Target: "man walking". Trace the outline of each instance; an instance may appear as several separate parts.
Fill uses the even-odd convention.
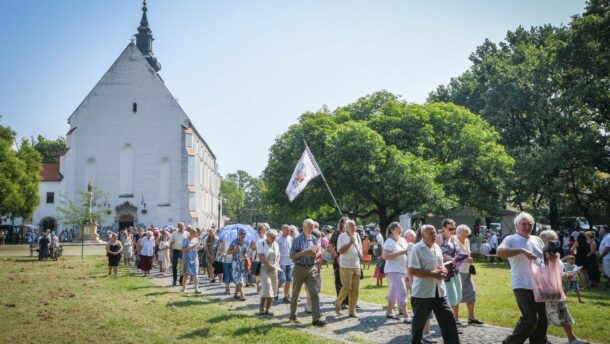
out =
[[[296,316],[298,298],[302,285],[305,283],[311,297],[312,324],[315,326],[322,327],[327,324],[320,319],[319,291],[317,287],[316,278],[317,270],[315,266],[315,259],[319,244],[317,239],[312,234],[314,221],[310,219],[306,219],[303,224],[303,231],[293,242],[289,257],[294,261],[293,282],[293,288],[290,306],[290,321],[298,323]]]
[[[530,343],[543,344],[548,342],[546,337],[547,325],[545,302],[536,303],[534,297],[530,265],[530,261],[543,257],[544,242],[538,237],[531,235],[534,223],[534,219],[530,214],[523,212],[515,217],[514,222],[516,229],[516,234],[510,235],[505,238],[498,248],[497,256],[509,259],[511,270],[511,285],[518,306],[521,312],[521,316],[512,334],[507,337],[502,343],[509,344],[522,344],[529,338]],[[554,260],[555,257],[548,257]]]
[[[408,271],[413,277],[411,302],[414,314],[412,324],[412,343],[420,344],[422,340],[422,332],[432,310],[434,314],[442,333],[444,343],[460,344],[454,313],[448,303],[444,279],[448,275],[443,263],[443,256],[439,245],[435,243],[436,239],[436,229],[431,225],[426,224],[421,227],[422,240],[413,246],[409,254]]]
[[[292,273],[294,264],[290,258],[290,253],[293,243],[293,239],[290,233],[290,226],[285,223],[282,227],[282,235],[276,240],[279,246],[280,254],[280,264],[282,271],[279,271],[279,281],[280,285],[284,284],[284,294],[283,303],[290,304],[290,295],[289,293],[292,280]]]
[[[359,318],[355,311],[359,293],[360,273],[360,262],[362,254],[362,243],[359,236],[356,232],[356,226],[354,220],[346,220],[346,231],[339,236],[337,244],[340,256],[339,257],[340,275],[342,287],[335,303],[335,308],[337,315],[341,315],[341,304],[349,295],[349,316],[355,318]]]
[[[183,244],[183,240],[190,236],[184,231],[184,223],[179,221],[178,225],[178,230],[171,235],[170,240],[170,246],[172,249],[172,254],[171,261],[172,265],[173,281],[173,286],[177,286],[178,273],[177,269],[178,261],[180,257]],[[182,283],[182,270],[181,272],[180,283]]]
[[[339,256],[339,250],[337,246],[338,239],[341,234],[345,232],[345,222],[349,219],[343,216],[339,221],[337,227],[331,237],[330,241],[329,250],[333,258],[333,267],[336,295],[339,296],[342,286],[340,275]],[[346,299],[341,306],[343,309],[347,309],[348,300]]]

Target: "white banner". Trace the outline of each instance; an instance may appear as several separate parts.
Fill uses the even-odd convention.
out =
[[[306,147],[294,171],[286,189],[286,193],[291,202],[300,194],[309,182],[317,176],[321,174],[320,170],[311,152],[308,147]]]

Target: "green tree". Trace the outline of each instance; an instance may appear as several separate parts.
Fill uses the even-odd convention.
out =
[[[69,226],[78,226],[82,234],[83,226],[92,220],[98,224],[104,223],[105,220],[112,212],[107,201],[108,193],[96,187],[93,187],[91,197],[91,212],[89,212],[89,195],[88,191],[78,190],[73,198],[63,193],[60,194],[60,200],[59,204],[56,208],[59,220],[63,224]]]
[[[50,140],[40,134],[35,140],[33,137],[30,138],[31,144],[39,153],[42,157],[42,163],[59,163],[59,159],[62,153],[66,147],[66,142],[65,137],[59,137],[54,140]]]
[[[496,140],[500,137],[490,125],[463,108],[449,104],[433,104],[421,105],[409,104],[389,92],[380,91],[331,112],[326,109],[302,115],[299,121],[278,138],[270,150],[270,161],[263,173],[263,180],[267,188],[263,198],[273,209],[272,217],[277,221],[299,220],[306,216],[327,217],[332,201],[320,179],[314,179],[294,202],[290,203],[284,193],[289,178],[304,148],[302,141],[306,139],[336,196],[342,210],[351,217],[378,220],[382,228],[404,212],[416,210],[445,212],[457,205],[471,206],[483,212],[493,213],[502,207],[505,194],[505,179],[509,178],[513,162]]]
[[[223,210],[223,214],[227,216],[234,221],[238,221],[239,210],[244,207],[245,201],[245,195],[244,191],[240,189],[239,185],[236,181],[227,179],[223,179],[221,182],[221,190]]]
[[[38,193],[40,178],[39,173],[41,169],[40,156],[26,141],[22,142],[20,149],[15,149],[15,133],[8,127],[0,126],[0,217],[7,217],[12,218],[19,217],[26,218],[30,217],[40,201]]]
[[[430,94],[429,101],[448,101],[459,104],[480,115],[496,127],[501,136],[501,141],[516,160],[515,177],[510,185],[514,203],[537,214],[545,214],[547,208],[552,227],[558,228],[561,204],[566,204],[564,197],[573,197],[570,203],[580,204],[580,212],[586,215],[587,209],[599,207],[591,203],[600,201],[608,202],[607,191],[609,184],[610,151],[608,131],[608,90],[610,86],[610,64],[607,41],[610,37],[608,25],[610,21],[608,1],[589,1],[585,14],[575,17],[569,27],[555,27],[547,25],[526,30],[520,27],[507,33],[505,41],[496,44],[486,40],[471,56],[472,68]]]

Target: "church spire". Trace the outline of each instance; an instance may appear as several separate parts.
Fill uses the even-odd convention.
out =
[[[152,36],[152,30],[150,29],[147,17],[147,2],[148,1],[144,0],[142,10],[143,11],[142,16],[139,27],[137,28],[138,32],[135,36],[136,38],[136,45],[145,57],[150,64],[157,72],[161,69],[161,65],[154,56],[152,50],[152,43],[154,39]]]

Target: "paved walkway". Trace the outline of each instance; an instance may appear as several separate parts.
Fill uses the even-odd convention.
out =
[[[381,305],[359,302],[361,319],[355,319],[347,317],[347,311],[340,317],[335,316],[333,303],[334,297],[320,296],[322,319],[328,322],[327,326],[321,329],[310,326],[311,316],[304,312],[305,299],[303,291],[296,317],[303,323],[298,325],[288,323],[289,305],[275,302],[271,310],[276,315],[272,318],[268,317],[272,322],[282,326],[293,328],[315,335],[349,343],[411,343],[410,326],[399,321],[386,319],[385,310]],[[255,288],[246,288],[246,301],[233,300],[233,295],[224,295],[224,287],[217,284],[210,284],[207,277],[201,277],[200,282],[203,295],[229,304],[230,309],[241,313],[253,315],[258,311],[259,298]],[[482,326],[470,326],[460,327],[463,332],[460,337],[462,343],[475,344],[498,344],[513,330],[496,326],[484,325]],[[151,279],[155,284],[166,287],[175,292],[180,292],[180,287],[171,287],[171,277],[166,277],[158,273],[153,273]],[[439,326],[433,321],[431,325],[432,335],[442,343]],[[553,344],[566,343],[567,340],[554,337],[548,337]],[[190,294],[195,290],[191,285],[186,289]]]

